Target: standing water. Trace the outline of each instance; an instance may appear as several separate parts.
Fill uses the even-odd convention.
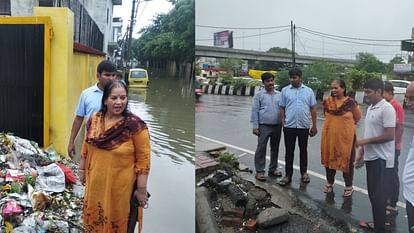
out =
[[[194,90],[190,85],[188,79],[179,78],[161,74],[150,74],[150,85],[148,89],[129,89],[129,109],[146,122],[149,128],[151,141],[151,166],[148,184],[148,190],[151,194],[148,209],[144,210],[143,223],[143,232],[154,233],[179,233],[194,232],[195,222],[195,195],[194,185],[195,179],[194,158]]]

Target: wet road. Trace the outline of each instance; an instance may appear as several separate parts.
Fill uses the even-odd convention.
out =
[[[150,132],[152,157],[150,174],[148,184],[148,190],[151,194],[148,209],[144,210],[143,232],[167,232],[171,233],[194,232],[195,220],[195,212],[194,205],[195,193],[194,184],[195,180],[194,163],[194,94],[193,89],[186,79],[167,76],[169,75],[152,73],[150,77],[150,87],[146,89],[129,89],[129,109],[143,119],[148,124]]]
[[[251,127],[249,123],[252,97],[211,95],[203,95],[200,102],[196,103],[196,135],[226,143],[228,147],[238,156],[240,161],[254,170],[253,159],[253,154],[256,147],[257,139],[251,132]],[[366,180],[365,167],[355,171],[354,184],[356,188],[352,198],[346,199],[342,198],[343,186],[337,185],[343,183],[342,175],[339,171],[336,176],[336,183],[334,189],[336,196],[327,196],[322,192],[325,181],[325,172],[323,167],[320,163],[320,134],[323,122],[320,106],[318,106],[318,136],[310,138],[308,147],[309,159],[308,169],[311,175],[311,183],[305,187],[299,184],[299,170],[295,170],[291,189],[310,197],[318,203],[324,208],[328,207],[347,222],[353,219],[372,219],[369,201],[366,192]],[[394,219],[390,219],[390,221],[395,221],[395,225],[391,228],[393,232],[407,232],[407,223],[404,205],[405,202],[400,191],[400,206],[399,215]],[[412,136],[414,132],[413,128],[405,127],[403,139],[403,148],[401,153],[399,170],[400,176],[405,163],[406,156]],[[283,172],[284,154],[285,154],[283,137],[282,137],[279,155],[280,164],[280,168]],[[364,122],[362,119],[358,127],[358,135],[363,135],[363,126]],[[298,148],[295,149],[295,166],[299,161]],[[406,115],[409,121],[414,118],[410,115]],[[276,180],[270,180],[271,183],[276,183]]]

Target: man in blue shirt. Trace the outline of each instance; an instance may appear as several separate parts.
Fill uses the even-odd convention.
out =
[[[104,87],[107,82],[115,79],[116,75],[116,68],[114,64],[108,60],[104,60],[98,65],[97,70],[97,76],[98,82],[97,84],[86,89],[81,93],[80,99],[77,108],[75,117],[72,125],[70,137],[68,147],[68,154],[72,159],[75,152],[75,139],[81,127],[84,118],[86,117],[86,121],[91,117],[93,113],[99,111],[101,107],[102,96]]]
[[[260,181],[266,181],[265,174],[266,152],[267,144],[270,137],[270,146],[271,150],[270,157],[271,158],[268,170],[269,176],[282,176],[281,172],[277,170],[278,164],[278,156],[281,133],[281,128],[279,116],[279,110],[280,92],[276,91],[274,87],[274,82],[275,76],[269,72],[265,72],[261,77],[264,88],[259,91],[253,98],[253,104],[251,114],[251,122],[254,135],[258,136],[258,142],[255,154],[255,161],[256,179]]]
[[[285,158],[285,177],[279,181],[279,185],[284,186],[291,183],[293,172],[294,150],[295,150],[296,138],[298,138],[298,141],[300,153],[300,163],[301,181],[304,183],[308,183],[310,179],[307,173],[308,154],[307,152],[308,136],[315,136],[317,132],[316,118],[317,114],[316,109],[316,99],[312,89],[302,84],[302,71],[298,68],[294,68],[289,71],[289,79],[291,84],[283,88],[281,92],[280,110],[280,114],[284,135],[286,153]]]

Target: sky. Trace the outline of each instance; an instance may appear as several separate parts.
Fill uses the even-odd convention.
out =
[[[301,55],[336,58],[355,59],[355,55],[359,52],[367,52],[373,54],[383,62],[387,62],[397,55],[402,55],[405,59],[408,52],[401,52],[400,45],[402,39],[410,39],[412,30],[414,26],[414,16],[412,12],[414,5],[414,0],[321,0],[291,0],[287,1],[277,0],[195,0],[196,18],[196,45],[204,45],[213,46],[213,32],[228,30],[233,31],[234,48],[250,50],[265,51],[272,47],[279,47],[291,49],[291,36],[290,25],[292,20],[296,28],[296,52]],[[350,38],[365,39],[369,40],[355,40]],[[373,41],[375,40],[392,40],[390,41]],[[321,36],[321,33],[330,34]]]
[[[165,0],[158,0],[144,1],[140,0],[138,6],[138,12],[134,29],[132,37],[137,39],[139,36],[138,31],[147,26],[152,24],[152,20],[154,19],[156,15],[163,13],[168,13],[173,7],[173,5]],[[130,21],[131,14],[132,8],[132,0],[122,0],[122,6],[114,6],[113,17],[123,17],[123,35],[126,31],[126,29]]]

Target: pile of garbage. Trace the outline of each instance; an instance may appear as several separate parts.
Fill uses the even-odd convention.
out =
[[[80,183],[77,171],[77,164],[72,161],[67,160],[57,154],[53,147],[42,150],[38,147],[37,143],[8,134],[0,133],[0,232],[13,233],[42,233],[53,232],[58,233],[83,232],[82,221],[82,214],[84,186]]]

